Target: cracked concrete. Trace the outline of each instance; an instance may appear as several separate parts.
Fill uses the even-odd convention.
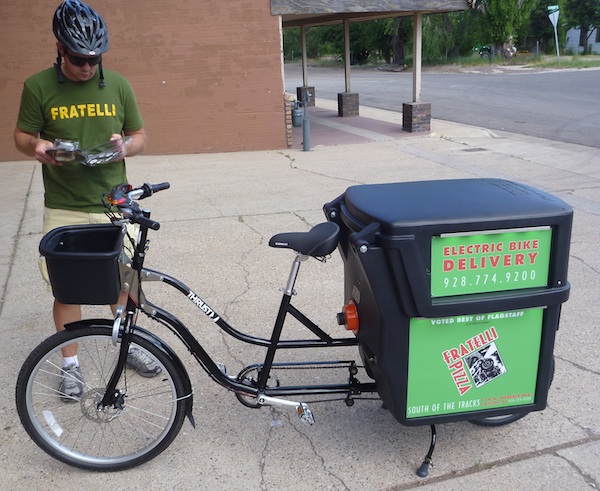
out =
[[[375,400],[363,400],[348,408],[341,400],[311,405],[317,424],[307,427],[286,409],[250,409],[239,404],[234,395],[213,384],[172,336],[159,327],[157,333],[176,348],[189,371],[195,390],[196,430],[186,422],[172,445],[149,463],[125,472],[99,476],[110,489],[237,490],[406,490],[426,486],[432,489],[470,489],[493,486],[505,489],[575,490],[596,489],[600,486],[600,365],[598,336],[600,265],[597,245],[600,240],[600,164],[596,149],[433,121],[433,135],[369,139],[360,140],[355,128],[349,133],[361,143],[315,146],[309,153],[296,150],[200,155],[142,156],[129,159],[129,176],[132,183],[171,181],[172,188],[145,201],[163,227],[151,235],[150,266],[180,278],[241,331],[267,338],[275,318],[282,288],[288,276],[292,254],[267,247],[268,238],[282,231],[305,230],[324,219],[321,208],[352,184],[469,177],[501,177],[530,184],[559,196],[575,208],[569,275],[572,297],[564,304],[555,346],[556,370],[546,409],[501,428],[482,428],[463,422],[438,425],[438,441],[429,478],[423,481],[415,475],[429,444],[429,427],[403,427]],[[40,235],[43,192],[39,165],[27,161],[0,163],[0,188],[6,204],[0,211],[0,296],[1,355],[6,362],[0,372],[0,463],[5,473],[0,489],[66,490],[97,489],[99,475],[64,466],[39,450],[22,429],[13,403],[16,372],[31,349],[52,332],[51,298],[38,274],[36,259]],[[335,254],[327,263],[303,262],[293,304],[330,334],[341,335],[334,319],[343,302],[343,264]],[[188,325],[214,359],[226,363],[230,375],[261,359],[265,351],[220,334],[188,302],[153,283],[146,289],[149,299],[156,299]],[[302,383],[306,376],[328,381],[329,372],[281,370],[276,374],[288,384]],[[317,352],[317,360],[357,359],[355,348]],[[361,117],[397,122],[398,114],[361,107]],[[88,307],[85,314],[107,316],[103,307]],[[308,358],[306,352],[288,354],[292,360]],[[291,338],[302,331],[291,321]],[[353,122],[343,118],[334,131]]]

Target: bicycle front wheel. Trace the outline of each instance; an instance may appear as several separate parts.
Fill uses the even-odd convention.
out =
[[[116,389],[123,395],[113,407],[100,408],[99,405],[117,362],[120,346],[113,346],[110,327],[89,327],[57,333],[45,340],[29,355],[19,374],[16,389],[17,410],[24,428],[37,445],[56,459],[79,468],[102,471],[115,471],[134,467],[150,460],[167,448],[178,433],[185,417],[186,395],[181,377],[168,356],[147,339],[134,334],[131,346],[138,348],[148,362],[155,363],[161,369],[156,376],[147,379],[131,368],[124,369]],[[76,342],[82,379],[77,396],[67,396],[60,388],[65,375],[61,349]]]

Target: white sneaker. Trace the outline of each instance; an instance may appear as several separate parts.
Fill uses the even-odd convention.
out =
[[[146,352],[135,346],[130,346],[127,361],[127,366],[135,371],[143,377],[150,378],[154,377],[161,373],[162,369],[158,365],[151,356],[149,356]]]
[[[62,369],[62,377],[59,389],[61,395],[61,399],[65,402],[75,402],[79,400],[83,394],[83,377],[79,366],[72,364]]]

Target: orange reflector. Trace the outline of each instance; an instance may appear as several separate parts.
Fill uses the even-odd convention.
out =
[[[348,304],[343,307],[343,310],[345,318],[345,323],[346,329],[353,331],[355,335],[358,333],[359,325],[357,309],[355,304],[352,299]]]

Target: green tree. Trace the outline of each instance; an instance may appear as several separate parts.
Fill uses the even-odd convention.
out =
[[[406,64],[407,54],[407,49],[411,42],[412,36],[412,19],[408,17],[400,17],[393,19],[389,19],[386,25],[386,31],[389,36],[392,49],[392,57],[391,62],[398,65],[402,65]]]
[[[516,42],[519,33],[524,30],[528,24],[531,11],[536,4],[536,0],[483,0],[480,4],[480,9],[484,12],[483,23],[484,32],[488,35],[489,42],[497,46],[501,46],[512,36]]]
[[[461,56],[468,56],[476,46],[493,45],[499,48],[512,36],[515,44],[521,49],[535,49],[538,43],[543,51],[554,49],[554,31],[548,16],[548,3],[559,4],[561,11],[561,20],[567,18],[572,26],[588,26],[584,39],[587,43],[587,34],[592,26],[600,24],[600,0],[480,0],[477,4],[479,8],[445,14],[432,14],[423,16],[423,62],[438,62]],[[413,21],[412,15],[396,18],[350,23],[350,36],[351,63],[363,63],[383,59],[386,63],[409,64],[412,49]],[[316,58],[327,55],[342,59],[344,54],[343,24],[325,26],[311,27],[307,32],[307,49],[309,58]],[[300,28],[284,28],[284,52],[286,60],[291,60],[292,52],[297,59],[301,53]],[[559,40],[563,41],[567,28],[562,21],[558,23]]]
[[[307,52],[307,56],[312,59],[330,55],[338,55],[343,52],[343,30],[340,24],[328,26],[319,26],[308,28],[306,34]],[[283,33],[284,57],[287,60],[297,59],[302,55],[301,28],[284,28]]]
[[[284,61],[293,61],[301,55],[301,33],[300,29],[296,28],[284,28],[283,31],[283,41]]]
[[[449,18],[452,25],[452,34],[451,41],[453,44],[453,48],[451,52],[451,56],[467,56],[472,54],[474,48],[478,46],[485,45],[490,43],[485,27],[484,13],[480,10],[466,10],[468,11],[457,12],[449,14]]]
[[[361,64],[377,58],[382,58],[389,62],[392,52],[392,47],[390,37],[387,30],[387,20],[374,20],[361,22],[351,23],[350,28],[350,40],[351,62]]]
[[[372,60],[385,59],[389,64],[393,55],[392,33],[389,26],[393,23],[392,19],[358,22],[350,23],[350,55],[352,64],[362,64]],[[307,32],[307,54],[309,58],[317,58],[327,55],[332,55],[342,59],[344,55],[344,45],[343,24],[311,27]],[[284,33],[284,53],[286,60],[290,60],[293,52],[298,57],[301,53],[301,32],[299,28],[285,28]]]
[[[600,27],[600,0],[566,0],[565,9],[567,26],[580,29],[580,39],[579,46],[582,46],[584,55],[588,53],[588,32],[593,31],[594,27]]]
[[[445,57],[445,47],[449,44],[447,41],[448,34],[444,27],[441,15],[425,15],[422,20],[422,57],[424,63],[440,63]]]

